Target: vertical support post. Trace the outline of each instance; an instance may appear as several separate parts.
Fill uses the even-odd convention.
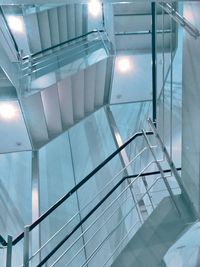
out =
[[[70,138],[70,134],[68,130],[68,136],[70,151],[72,166],[74,181],[75,186],[77,184],[76,179],[76,175],[74,165],[73,155],[72,150],[72,146]],[[79,195],[78,197],[78,193],[76,190],[75,195],[76,193],[77,204],[79,215],[79,219],[81,222],[82,218],[80,204]],[[83,233],[82,238],[84,250],[84,254],[86,261],[88,257],[87,258],[87,253],[85,243],[86,245],[85,236]],[[81,223],[81,233],[85,232],[84,231],[83,225]],[[86,264],[85,267],[88,267],[88,264]]]
[[[114,141],[118,149],[122,144],[123,146],[123,141],[120,134],[118,129],[114,118],[109,106],[105,106],[105,111],[110,128]],[[138,194],[139,190],[140,189],[135,187],[138,185],[134,185],[134,189],[131,185],[130,189],[133,200],[136,206],[136,207],[141,224],[142,223],[145,221],[148,216],[148,213],[145,204],[143,200],[138,201],[136,197],[136,194]],[[133,173],[131,166],[126,167],[129,163],[130,161],[127,153],[125,149],[123,149],[119,154],[119,155],[123,168],[125,168],[125,170],[124,171],[126,176],[130,176],[134,174]],[[131,182],[131,181],[129,178],[128,181],[129,185]]]
[[[173,22],[171,17],[170,19],[170,26],[171,30],[170,39],[170,138],[169,143],[170,141],[170,156],[172,160],[172,144],[173,128]]]
[[[154,2],[151,3],[152,19],[152,115],[153,121],[155,124],[156,126],[157,114],[157,65],[156,46],[156,3]]]
[[[7,244],[7,248],[6,263],[6,267],[11,267],[12,263],[12,236],[8,235]]]
[[[23,254],[23,267],[29,267],[29,229],[30,231],[29,226],[25,226],[24,231],[24,239]]]
[[[39,152],[37,151],[33,151],[32,154],[32,222],[38,219],[39,215],[40,215],[39,198]],[[40,230],[40,225],[39,225],[33,230],[32,239],[32,250],[35,251],[39,249],[41,243]],[[39,259],[34,259],[37,260],[37,261],[41,259],[40,254],[40,252],[38,255]]]

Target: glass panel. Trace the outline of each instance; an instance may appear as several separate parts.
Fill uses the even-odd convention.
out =
[[[135,211],[131,212],[129,219],[122,223],[116,231],[116,233],[100,245],[102,241],[106,238],[113,226],[119,222],[125,215],[132,202],[129,194],[129,202],[125,201],[126,195],[122,195],[116,204],[112,203],[114,200],[127,185],[125,181],[95,212],[83,225],[83,230],[86,231],[84,238],[86,245],[86,253],[87,257],[90,257],[95,249],[100,246],[98,253],[89,261],[88,266],[94,266],[94,262],[98,263],[98,266],[102,266],[108,254],[112,254],[116,244],[123,238],[126,232],[130,227],[134,219],[138,220],[138,217]],[[88,117],[84,122],[77,125],[70,130],[70,140],[72,147],[73,160],[76,180],[78,182],[99,164],[116,149],[106,116],[105,117],[104,108],[92,115]],[[88,182],[80,189],[78,191],[78,196],[80,208],[87,206],[81,213],[81,217],[84,217],[113,187],[125,174],[124,171],[117,173],[122,169],[122,165],[119,156],[118,156],[113,159],[105,166]],[[113,213],[112,219],[108,220],[108,216],[112,214]],[[124,201],[124,205],[120,206],[121,201]],[[127,238],[128,239],[132,237],[131,233]],[[87,230],[87,229],[92,223],[92,227]],[[96,222],[95,220],[100,216],[100,217]],[[105,220],[108,223],[104,224]]]
[[[163,140],[169,151],[176,165],[179,166],[181,165],[181,134],[182,100],[182,57],[183,35],[183,28],[179,24],[175,23],[173,19],[168,15],[163,13],[163,21],[168,20],[171,34],[167,37],[166,34],[162,34],[162,42],[165,42],[168,37],[169,38],[169,51],[165,52],[163,48],[161,55],[158,53],[157,57],[162,56],[162,63],[160,66],[158,60],[158,79],[162,79],[163,83],[163,86],[160,93],[158,97],[158,121],[159,131]],[[183,3],[178,3],[174,6],[181,15],[183,12]]]
[[[57,201],[73,187],[75,186],[75,183],[73,169],[71,158],[71,152],[67,133],[62,135],[40,150],[39,160],[40,158],[40,212],[42,213],[45,211]],[[41,225],[40,231],[41,235],[41,244],[43,244],[78,212],[78,203],[76,194],[73,194],[70,198],[52,213]],[[42,251],[42,258],[53,249],[73,228],[80,220],[78,213],[74,218]],[[67,260],[71,259],[78,249],[83,246],[83,241],[81,237],[80,239],[65,255],[58,264],[64,264]],[[80,228],[58,251],[48,262],[51,263],[55,261],[61,254],[76,238],[81,232]],[[78,266],[76,265],[84,260],[84,253],[80,253],[71,266]]]
[[[0,173],[0,207],[1,213],[0,228],[0,232],[4,239],[7,240],[7,235],[11,235],[14,238],[21,233],[24,229],[24,225],[30,224],[32,219],[32,205],[31,194],[32,196],[31,185],[32,180],[31,177],[31,168],[32,152],[17,152],[19,153],[0,154],[0,166],[1,164]],[[22,257],[22,253],[23,241],[13,248],[13,266],[21,266]]]

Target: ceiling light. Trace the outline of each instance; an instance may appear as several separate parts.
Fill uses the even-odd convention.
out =
[[[11,104],[0,104],[0,116],[2,119],[9,120],[15,118],[17,114],[16,108]]]
[[[102,9],[101,3],[97,0],[91,0],[88,5],[88,9],[90,14],[94,17],[98,17],[101,13],[101,9]]]
[[[22,18],[19,16],[9,16],[7,17],[9,26],[11,29],[12,30],[16,32],[23,32],[24,26],[23,28]]]
[[[131,63],[129,58],[125,57],[126,58],[119,58],[117,62],[117,66],[120,72],[125,73],[130,71],[131,69]]]

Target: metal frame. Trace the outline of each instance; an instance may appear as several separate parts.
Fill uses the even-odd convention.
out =
[[[40,214],[40,183],[39,164],[39,151],[32,151],[32,222],[36,221],[39,218]],[[32,236],[32,244],[34,244],[34,246],[32,248],[33,251],[41,246],[41,232],[40,225],[38,225],[38,227],[34,230],[34,234]],[[38,256],[39,260],[41,259],[41,255],[39,252]],[[26,228],[26,231],[31,230],[28,227],[28,230]]]
[[[93,213],[107,200],[125,180],[129,178],[130,177],[123,177],[98,203],[83,217],[82,221],[81,221],[78,223],[76,225],[69,234],[68,234],[51,250],[43,259],[37,266],[38,267],[40,267],[44,265],[59,249],[81,226],[88,218],[90,218]],[[153,161],[152,161],[145,167],[143,169],[131,183],[126,186],[122,191],[106,208],[106,210],[114,203],[115,203],[118,198],[134,183],[140,178],[142,173],[147,169],[148,169],[151,164],[155,162]],[[96,221],[104,212],[105,214],[105,209],[102,214],[98,217],[94,220]],[[157,178],[153,185],[159,180]],[[142,199],[143,199],[144,196],[142,196],[138,202]],[[146,192],[142,195],[146,195],[148,193]],[[148,189],[150,190],[152,186]],[[85,266],[85,265],[86,264],[82,265]],[[162,172],[161,175],[162,177]]]
[[[7,243],[7,247],[6,262],[6,267],[11,267],[12,263],[12,236],[8,235]]]
[[[157,115],[157,64],[156,45],[156,6],[155,2],[153,2],[151,3],[152,17],[152,115],[153,121],[156,125]]]
[[[69,143],[70,153],[71,157],[72,167],[74,182],[75,186],[77,184],[76,181],[76,174],[74,166],[74,162],[73,158],[72,147],[70,138],[70,134],[68,131],[68,137]],[[78,209],[79,220],[81,221],[82,219],[80,204],[79,198],[78,195],[78,191],[76,191],[76,197]],[[87,252],[85,246],[85,242],[86,244],[85,239],[83,234],[82,239],[84,250],[84,255],[87,260]],[[82,234],[84,232],[83,225],[81,225],[81,230]]]

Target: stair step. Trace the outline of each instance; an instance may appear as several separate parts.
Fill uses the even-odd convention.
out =
[[[22,100],[24,111],[26,115],[27,123],[32,140],[35,147],[39,147],[44,143],[48,142],[49,138],[46,120],[44,113],[43,103],[42,102],[41,95],[42,94],[38,93],[30,97],[24,98]]]
[[[75,13],[75,6],[71,4],[67,6],[67,27],[68,35],[68,39],[72,39],[75,38],[76,33],[75,24],[76,26]]]
[[[79,71],[78,73],[72,76],[71,75],[72,86],[72,90],[73,108],[74,120],[77,121],[83,118],[84,116],[84,71]]]
[[[52,46],[56,45],[60,43],[59,28],[58,21],[58,17],[57,8],[53,8],[48,11],[49,23],[50,32],[51,40],[51,44]],[[62,29],[64,32],[65,27]]]
[[[96,68],[96,64],[95,64],[85,69],[84,74],[85,80],[84,78],[85,96],[85,101],[84,99],[85,107],[85,113],[90,113],[95,110],[94,109],[95,90],[95,84]]]
[[[95,108],[97,108],[104,104],[104,93],[105,83],[107,67],[107,59],[101,61],[96,64],[96,80],[95,85],[96,83],[95,94]]]
[[[60,110],[59,95],[58,97],[57,85],[54,85],[42,91],[41,94],[46,120],[49,133],[49,137],[53,137],[57,135],[62,132],[62,126]]]
[[[83,9],[84,5],[77,5],[76,3],[75,8],[75,20],[76,24],[75,22],[76,30],[75,30],[76,32],[76,36],[81,36],[83,33]]]
[[[49,24],[49,20],[48,11],[46,10],[41,12],[40,12],[37,14],[38,20],[39,29],[41,41],[41,45],[42,49],[44,49],[48,48],[52,46],[51,43],[51,36]]]
[[[29,41],[30,49],[31,53],[35,53],[42,50],[41,41],[40,33],[39,30],[39,26],[38,21],[37,14],[30,14],[32,15],[25,16],[25,20],[27,31]],[[35,32],[34,33],[34,34],[31,33]]]
[[[73,116],[72,96],[72,89],[71,78],[69,77],[59,82],[58,83],[58,92],[60,104],[62,121],[63,121],[64,128],[67,128],[72,125],[74,121]]]
[[[68,30],[67,15],[67,11],[66,6],[60,6],[62,7],[58,7],[58,18],[59,30],[60,42],[63,42],[69,39],[68,36]]]

